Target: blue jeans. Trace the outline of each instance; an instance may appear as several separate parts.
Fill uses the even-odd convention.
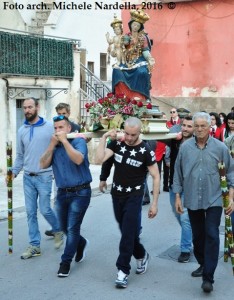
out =
[[[139,235],[139,215],[141,211],[142,203],[142,195],[140,196],[131,196],[123,198],[117,198],[112,195],[114,213],[120,229],[121,233],[121,238],[119,246],[119,255],[117,259],[116,265],[118,270],[122,270],[125,274],[129,274],[131,268],[130,263],[132,255],[137,259],[142,259],[145,255],[145,250],[143,246],[140,242]]]
[[[41,213],[47,221],[51,226],[54,233],[60,231],[58,222],[55,214],[51,207],[51,197],[52,179],[52,175],[47,173],[42,173],[41,175],[35,176],[29,176],[28,174],[24,174],[23,179],[23,183],[25,198],[25,202],[27,217],[28,226],[29,234],[29,243],[33,246],[40,246],[41,237],[38,224],[37,212],[38,206],[38,198],[39,200],[39,208]]]
[[[144,194],[142,198],[142,203],[147,200],[151,201],[150,200],[150,196],[148,186],[147,180],[148,178],[148,174],[147,174],[144,185],[145,185],[144,190]],[[139,212],[139,221],[138,225],[139,231],[139,236],[142,231],[142,223],[141,225],[142,221],[141,223],[142,217],[142,208]],[[149,199],[146,199],[147,198]]]
[[[145,185],[144,189],[144,193],[143,200],[144,202],[144,198],[149,198],[150,201],[150,195],[148,185],[148,181],[147,183],[148,177],[148,173],[147,173],[144,185]]]
[[[62,191],[58,189],[56,201],[56,208],[61,230],[65,233],[67,237],[66,239],[66,243],[63,255],[61,257],[62,262],[72,263],[71,262],[79,246],[84,242],[84,238],[80,234],[80,230],[83,219],[87,209],[90,203],[91,193],[91,188],[86,188],[88,189],[83,189],[78,191],[72,192],[68,192]]]
[[[176,194],[174,193],[173,192],[171,188],[169,190],[170,202],[172,209],[173,212],[175,216],[181,227],[181,235],[180,244],[181,252],[190,252],[192,248],[192,232],[189,217],[188,212],[186,208],[184,208],[184,212],[183,214],[179,214],[176,212],[175,205],[175,200]],[[181,196],[181,200],[183,205],[184,199],[184,195],[182,192]]]
[[[192,210],[188,209],[189,216],[193,234],[194,254],[199,264],[204,266],[203,275],[203,279],[212,283],[214,282],[214,273],[218,263],[219,249],[220,242],[219,233],[219,228],[221,220],[222,211],[222,207],[215,206],[217,207],[211,207],[205,210],[201,209],[197,210]]]

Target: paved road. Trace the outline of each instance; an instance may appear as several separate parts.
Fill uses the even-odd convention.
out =
[[[16,218],[18,213],[24,206],[24,197],[22,185],[23,173],[22,171],[16,178],[13,182],[13,208],[15,211],[15,216]],[[0,175],[0,220],[7,218],[7,211],[8,207],[7,196],[7,191],[5,183],[5,177],[2,173],[2,175]],[[90,167],[93,179],[91,186],[93,190],[97,190],[99,185],[99,177],[101,169],[101,165],[95,165],[91,164]],[[111,177],[112,173],[111,171],[110,179],[108,179],[108,184],[112,183],[111,182]],[[52,194],[52,199],[54,196],[52,192]]]
[[[168,198],[168,193],[162,192],[160,195],[158,216],[152,220],[147,219],[148,206],[143,206],[142,217],[143,228],[142,241],[151,256],[149,267],[146,273],[142,275],[135,275],[135,259],[131,261],[132,268],[127,289],[119,290],[114,287],[114,281],[116,277],[116,270],[115,263],[118,253],[119,231],[113,215],[111,199],[109,194],[100,194],[94,191],[92,199],[83,223],[82,233],[90,242],[86,258],[81,264],[72,263],[71,272],[69,278],[58,278],[56,274],[58,269],[62,250],[55,250],[53,246],[53,239],[45,237],[43,231],[49,227],[45,220],[39,215],[39,221],[42,234],[42,255],[28,260],[21,260],[20,256],[27,246],[27,227],[24,207],[18,208],[18,212],[14,214],[14,233],[13,254],[8,254],[7,220],[0,221],[0,299],[7,300],[42,300],[94,300],[132,300],[145,299],[170,300],[206,299],[212,297],[213,300],[233,299],[234,283],[230,261],[226,264],[221,257],[216,272],[214,290],[211,295],[204,294],[201,289],[201,278],[191,278],[190,273],[198,266],[193,257],[192,262],[185,264],[181,264],[176,261],[179,251],[180,229],[171,211]],[[17,186],[18,190],[14,190],[14,194],[22,197],[22,190]],[[223,240],[223,234],[220,239]],[[221,241],[221,250],[223,249]]]

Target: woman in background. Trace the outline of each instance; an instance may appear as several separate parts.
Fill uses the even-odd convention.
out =
[[[221,125],[221,121],[219,115],[217,113],[213,112],[210,113],[211,118],[211,122],[210,135],[217,139],[221,141],[223,141],[223,129]]]
[[[225,126],[223,137],[224,135],[224,140],[233,135],[234,135],[234,112],[231,112],[227,115],[226,120],[226,128]]]
[[[223,130],[226,126],[226,114],[222,112],[220,113],[219,114],[220,120],[221,122],[221,126]]]

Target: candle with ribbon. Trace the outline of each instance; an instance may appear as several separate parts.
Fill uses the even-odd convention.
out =
[[[7,142],[6,148],[7,160],[7,184],[8,208],[8,251],[10,254],[13,253],[13,218],[12,199],[12,144],[11,142]]]

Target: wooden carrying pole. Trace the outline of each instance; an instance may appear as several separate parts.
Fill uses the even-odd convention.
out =
[[[12,254],[13,252],[13,220],[12,197],[12,144],[11,142],[7,142],[6,148],[7,158],[7,186],[8,196],[7,194],[8,200],[8,250],[9,254]]]
[[[233,234],[232,229],[231,218],[224,210],[225,216],[225,228],[224,249],[224,262],[228,262],[228,259],[230,255],[232,266],[233,274],[234,276],[234,249]],[[221,161],[218,165],[219,170],[220,182],[221,189],[222,193],[223,203],[223,207],[224,209],[228,207],[229,203],[229,195],[227,183],[226,174],[225,164]]]

